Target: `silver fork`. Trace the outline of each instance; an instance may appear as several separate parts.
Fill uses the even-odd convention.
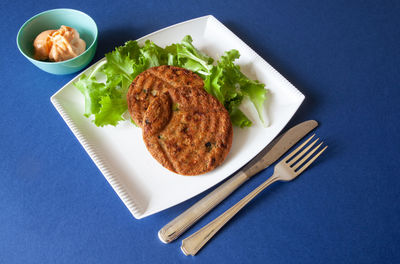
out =
[[[193,234],[182,241],[181,249],[185,255],[195,255],[219,230],[235,215],[258,194],[271,184],[277,181],[291,181],[301,174],[306,168],[310,166],[315,160],[327,147],[322,148],[318,153],[311,157],[321,146],[324,143],[322,142],[311,150],[310,149],[317,143],[318,139],[315,140],[303,149],[303,147],[316,135],[313,135],[278,163],[274,168],[274,172],[272,176],[237,203],[214,220]],[[298,153],[301,149],[302,151]]]

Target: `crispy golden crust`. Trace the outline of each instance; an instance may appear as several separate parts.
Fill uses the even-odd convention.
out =
[[[203,88],[204,84],[202,79],[196,74],[188,70],[182,68],[164,65],[163,66],[155,67],[149,69],[143,72],[136,77],[130,86],[127,95],[128,109],[133,120],[138,126],[142,127],[143,119],[144,114],[152,100],[170,89],[176,87]]]
[[[153,157],[167,169],[182,175],[196,175],[208,172],[220,165],[225,159],[230,150],[232,144],[233,132],[232,126],[228,112],[219,101],[203,89],[204,84],[201,78],[192,72],[181,68],[169,66],[162,66],[152,68],[138,75],[132,83],[127,96],[128,108],[132,118],[143,130],[143,138],[147,148]]]
[[[221,164],[225,159],[231,147],[233,135],[232,125],[227,111],[219,101],[202,89],[173,88],[161,97],[153,100],[145,114],[145,118],[146,122],[143,123],[143,138],[147,148],[154,158],[160,162],[163,166],[172,171],[184,175],[196,175],[205,173],[212,170]],[[173,110],[170,115],[166,114],[156,109],[160,109],[159,105],[164,104],[170,100],[164,96],[169,96],[173,106]],[[160,126],[161,123],[167,123],[164,127]],[[150,120],[157,120],[156,125]],[[154,117],[160,113],[157,119]]]

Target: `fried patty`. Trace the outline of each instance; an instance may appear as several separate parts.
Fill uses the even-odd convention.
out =
[[[184,175],[196,175],[208,172],[220,165],[225,159],[230,150],[232,144],[233,132],[229,114],[222,104],[214,97],[204,90],[202,79],[192,72],[181,68],[169,66],[158,66],[150,69],[140,74],[133,82],[127,95],[129,111],[133,120],[143,129],[143,137],[146,147],[154,158],[166,168],[176,173]]]
[[[143,137],[146,147],[154,158],[165,167],[170,170],[179,174],[186,175],[196,175],[205,173],[211,171],[223,162],[228,154],[232,144],[233,133],[232,126],[228,112],[219,101],[202,89],[180,87],[170,89],[152,101],[144,115],[143,130]]]
[[[151,68],[143,72],[136,77],[130,86],[127,94],[128,110],[133,120],[139,127],[143,127],[143,117],[152,100],[168,90],[175,87],[198,88],[203,89],[204,84],[202,79],[196,74],[186,69],[172,66],[163,65],[161,66]]]

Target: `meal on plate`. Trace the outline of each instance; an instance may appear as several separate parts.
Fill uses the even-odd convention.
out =
[[[135,41],[129,41],[105,55],[106,59],[100,63],[96,67],[88,76],[84,74],[74,84],[85,97],[85,117],[90,117],[96,126],[116,125],[125,119],[125,113],[129,111],[131,121],[143,130],[143,138],[146,146],[153,157],[167,169],[182,175],[197,175],[211,171],[223,162],[231,148],[233,135],[232,125],[240,127],[250,127],[253,123],[239,108],[244,98],[248,97],[253,104],[261,121],[264,122],[262,111],[268,93],[263,84],[244,75],[234,61],[240,57],[238,50],[226,51],[214,65],[214,60],[194,47],[190,36],[186,36],[181,42],[162,48],[148,40],[141,46]]]
[[[127,41],[124,46],[118,47],[113,51],[105,55],[106,59],[99,64],[89,75],[83,74],[74,84],[85,97],[85,117],[92,117],[95,125],[100,126],[111,125],[115,126],[121,121],[125,120],[124,115],[127,110],[126,94],[131,83],[137,75],[149,68],[162,65],[170,65],[184,68],[192,71],[202,78],[204,82],[204,89],[219,100],[228,111],[233,125],[240,127],[250,127],[253,123],[239,108],[244,97],[248,97],[257,110],[260,120],[264,123],[262,112],[264,104],[268,97],[268,90],[265,89],[265,85],[255,80],[251,80],[240,71],[240,67],[233,62],[241,56],[237,50],[226,51],[214,65],[213,59],[195,48],[192,43],[192,38],[188,35],[179,43],[175,43],[163,48],[148,40],[141,46],[135,41]],[[104,76],[107,80],[97,79],[98,75]]]
[[[79,33],[73,28],[66,26],[62,25],[60,29],[56,30],[47,30],[40,33],[35,39],[33,44],[34,48],[34,58],[37,60],[49,60],[55,62],[63,61],[71,59],[81,54],[85,51],[86,47],[85,41],[81,39]]]
[[[221,164],[226,157],[231,147],[233,134],[232,126],[228,112],[221,103],[213,96],[205,91],[202,79],[191,71],[177,67],[165,65],[151,68],[138,75],[132,83],[127,94],[128,108],[132,118],[138,126],[142,127],[145,145],[153,157],[166,168],[181,175],[196,175],[205,173],[212,170]]]

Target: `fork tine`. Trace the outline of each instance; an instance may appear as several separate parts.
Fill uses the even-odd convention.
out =
[[[310,137],[303,143],[297,148],[284,158],[285,163],[286,162],[292,157],[301,149],[316,135],[314,134]]]
[[[305,155],[310,148],[320,139],[318,138],[311,143],[301,152],[294,157],[288,164],[290,166],[291,166],[297,161],[304,155]]]
[[[311,159],[302,167],[296,172],[297,175],[300,174],[309,166],[314,162],[316,158],[322,154],[328,146],[326,146],[321,150]],[[316,147],[317,148],[320,146]]]
[[[292,166],[293,170],[295,170],[299,167],[314,153],[323,143],[322,141],[319,145],[314,148],[305,156],[294,166],[293,167]]]

